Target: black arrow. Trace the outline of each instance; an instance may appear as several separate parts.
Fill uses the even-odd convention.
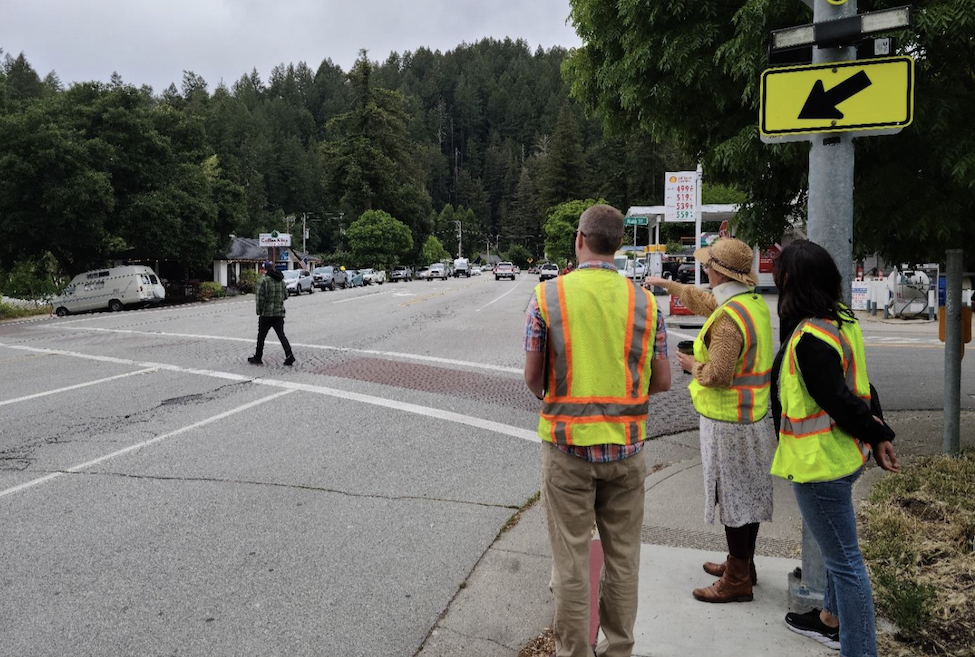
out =
[[[846,80],[838,84],[828,91],[824,90],[823,80],[817,80],[806,101],[799,115],[798,119],[843,119],[844,115],[836,106],[869,87],[872,83],[865,71],[861,70]]]

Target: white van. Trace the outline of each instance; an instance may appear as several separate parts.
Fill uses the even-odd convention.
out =
[[[54,299],[53,304],[57,316],[94,310],[107,309],[114,312],[122,310],[127,305],[143,305],[160,303],[165,297],[165,290],[158,277],[150,267],[142,266],[123,266],[89,271],[75,276],[60,296]]]

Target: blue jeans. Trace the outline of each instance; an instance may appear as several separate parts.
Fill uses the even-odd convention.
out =
[[[863,472],[863,468],[850,475],[834,481],[810,483],[793,483],[793,488],[804,523],[821,549],[826,571],[826,584],[824,594],[824,610],[839,618],[839,635],[842,657],[877,657],[875,619],[870,580],[858,544],[854,511],[852,501],[852,486]]]

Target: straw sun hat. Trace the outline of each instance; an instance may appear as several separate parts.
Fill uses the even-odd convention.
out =
[[[738,239],[730,238],[720,238],[710,245],[695,250],[694,257],[705,268],[709,267],[732,279],[750,286],[756,286],[759,280],[753,269],[753,251],[748,245]]]

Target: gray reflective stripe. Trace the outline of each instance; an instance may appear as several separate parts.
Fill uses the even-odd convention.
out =
[[[545,403],[541,412],[545,416],[553,416],[577,418],[584,418],[608,416],[615,417],[622,417],[633,416],[642,417],[648,415],[649,401],[630,404],[614,403],[575,403],[567,402]]]
[[[633,444],[639,442],[640,438],[640,425],[634,422],[629,424],[629,429],[630,443]]]
[[[567,424],[560,422],[556,422],[554,425],[554,430],[555,442],[559,444],[565,445],[569,444],[568,442],[567,429],[566,431]]]
[[[755,403],[753,390],[749,388],[740,388],[738,390],[740,399],[739,412],[740,418],[750,420],[753,412]]]
[[[838,341],[840,340],[840,333],[838,327],[829,321],[821,319],[810,319],[806,321],[808,325],[814,326],[829,334]]]
[[[544,288],[549,330],[548,337],[554,358],[554,371],[555,381],[551,382],[554,394],[558,396],[565,396],[569,394],[568,375],[568,360],[566,356],[566,346],[564,332],[564,322],[558,292],[558,279],[545,284]]]
[[[781,432],[789,435],[802,436],[823,432],[831,429],[834,423],[828,414],[823,414],[816,417],[797,420],[782,416],[781,421]]]
[[[648,300],[645,292],[635,283],[631,283],[631,290],[635,297],[633,327],[630,352],[627,356],[631,380],[630,396],[636,397],[640,395],[641,373],[640,364],[645,352],[645,347],[644,343],[648,326]]]
[[[745,306],[739,302],[730,301],[728,306],[737,310],[737,314],[744,324],[747,333],[746,338],[748,349],[744,356],[743,365],[745,373],[755,371],[758,354],[758,333],[750,314]]]
[[[746,374],[738,375],[733,378],[732,386],[742,386],[761,387],[770,384],[770,371],[763,374]]]
[[[845,365],[845,380],[848,386],[851,390],[855,391],[855,371],[852,366],[854,357],[852,347],[847,339],[842,334],[839,328],[831,322],[820,319],[809,319],[807,323],[818,328],[827,333],[837,341],[840,345]]]

